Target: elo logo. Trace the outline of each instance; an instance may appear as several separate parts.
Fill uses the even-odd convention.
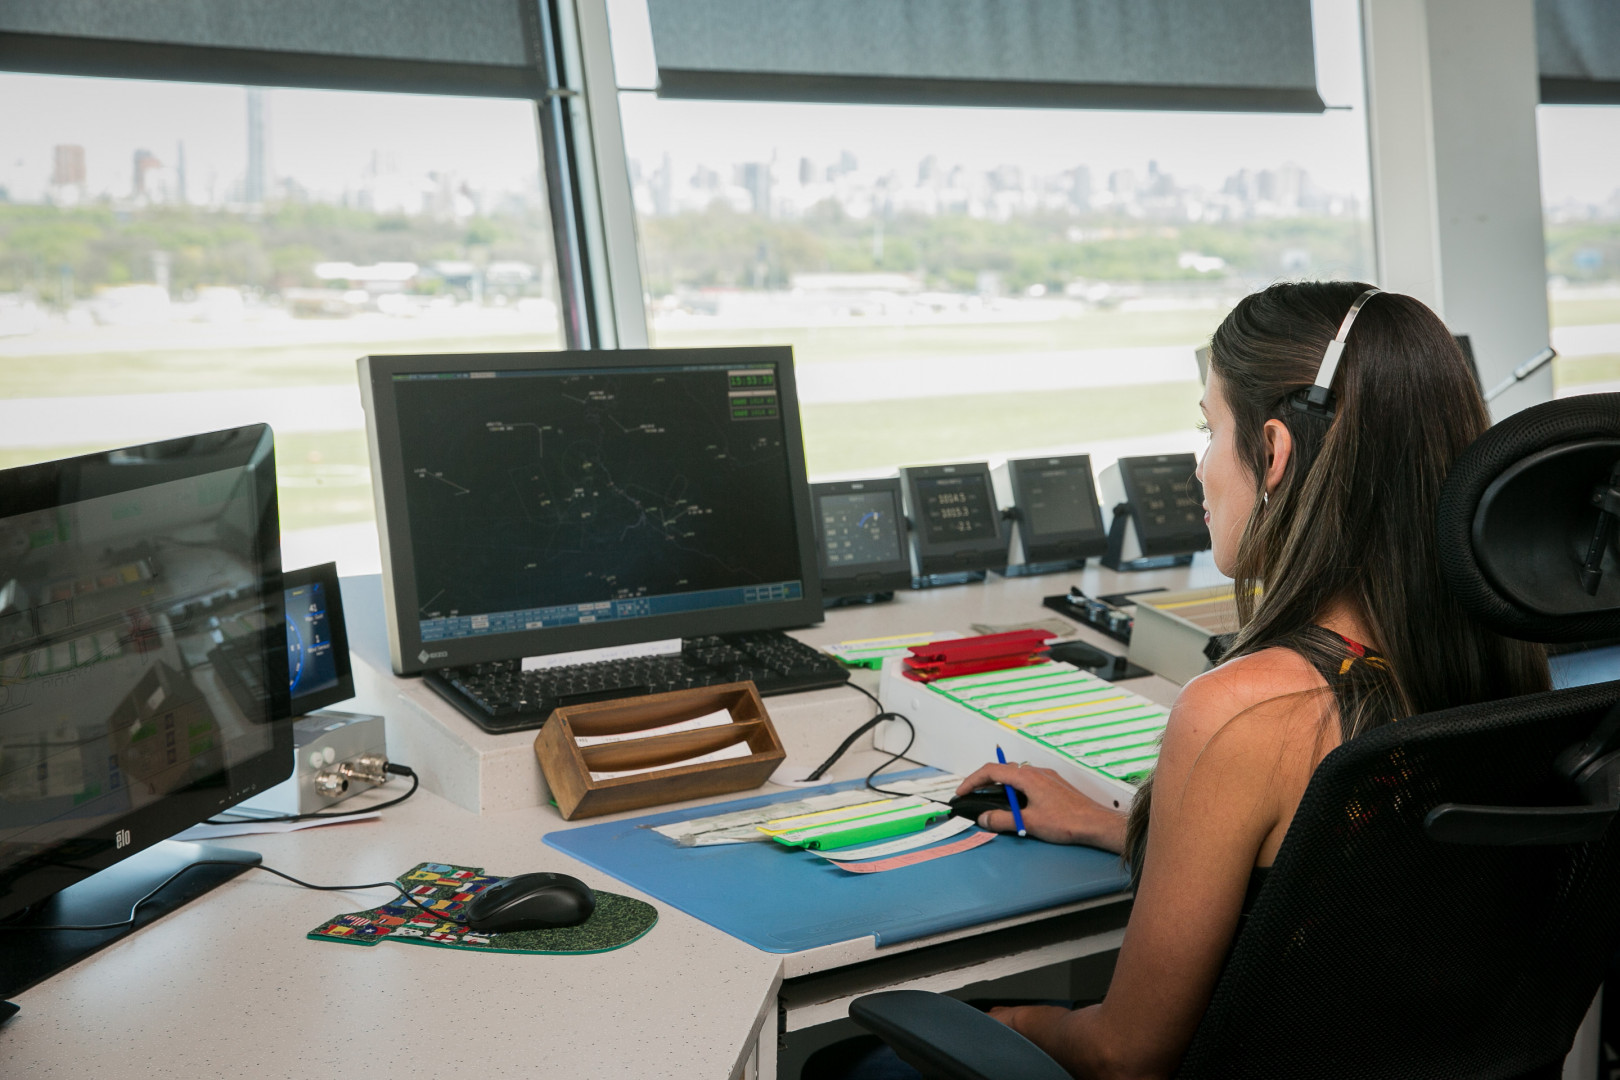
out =
[[[121,829],[116,831],[115,836],[115,849],[121,849],[129,845],[132,841],[130,831],[126,829]]]

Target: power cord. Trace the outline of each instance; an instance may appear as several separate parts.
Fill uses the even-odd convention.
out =
[[[407,776],[411,777],[411,786],[405,793],[391,800],[363,808],[345,811],[322,811],[266,817],[243,817],[228,819],[208,818],[202,824],[215,825],[229,825],[292,822],[315,819],[329,819],[371,814],[398,805],[411,797],[419,789],[420,779],[410,767],[387,762],[382,767],[387,774]]]
[[[101,924],[78,925],[21,926],[0,924],[0,931],[94,931],[120,929],[134,924],[138,910],[159,892],[192,868],[210,865],[234,866],[265,871],[307,889],[319,891],[356,891],[378,888],[393,888],[404,899],[437,919],[466,926],[465,921],[428,908],[408,892],[406,887],[395,881],[350,885],[319,885],[307,882],[275,869],[261,864],[245,864],[237,861],[204,859],[189,863],[177,870],[132,904],[129,916],[121,921]]]
[[[907,743],[901,751],[893,754],[869,773],[864,785],[871,790],[887,795],[903,797],[907,794],[878,787],[873,781],[877,774],[895,763],[908,753],[915,741],[915,727],[906,715],[885,709],[880,699],[869,691],[855,683],[850,682],[845,684],[870,699],[878,708],[878,713],[862,724],[839,744],[831,755],[806,777],[807,781],[819,780],[831,766],[837,762],[861,736],[883,721],[892,720],[902,722],[907,726],[909,734]]]

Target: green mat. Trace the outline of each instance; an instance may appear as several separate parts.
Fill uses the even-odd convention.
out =
[[[643,901],[595,889],[596,908],[586,922],[570,927],[495,934],[479,934],[452,919],[462,917],[462,908],[479,893],[506,878],[486,874],[482,869],[424,861],[398,879],[420,903],[446,917],[438,918],[402,897],[380,907],[336,916],[307,934],[310,939],[369,946],[383,940],[473,951],[553,955],[599,953],[624,947],[647,933],[657,921],[657,910]]]

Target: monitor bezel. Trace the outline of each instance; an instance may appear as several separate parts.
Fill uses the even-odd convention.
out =
[[[355,697],[352,667],[343,612],[340,581],[335,561],[284,572],[283,578],[283,596],[293,588],[319,584],[324,588],[327,599],[327,616],[337,675],[337,684],[311,693],[290,696],[290,711],[296,718]]]
[[[811,485],[812,506],[817,527],[815,533],[823,596],[837,597],[884,592],[907,588],[912,583],[903,492],[900,477],[894,476],[859,480],[820,482]],[[820,526],[822,499],[826,497],[878,491],[888,493],[893,501],[899,544],[899,555],[894,559],[862,564],[859,569],[834,569],[828,564],[823,532]]]
[[[791,346],[750,346],[722,348],[639,349],[365,356],[358,363],[379,528],[384,599],[391,665],[396,674],[413,675],[440,668],[714,634],[783,629],[812,625],[823,620],[823,608]],[[716,365],[775,365],[802,584],[802,596],[794,601],[691,612],[423,643],[416,619],[401,616],[419,609],[405,497],[405,479],[393,379],[394,375],[477,370],[559,370]]]
[[[1135,468],[1140,467],[1154,467],[1183,462],[1187,463],[1189,479],[1197,485],[1197,456],[1191,453],[1123,457],[1119,461],[1120,477],[1127,503],[1131,505],[1138,542],[1144,557],[1190,554],[1208,549],[1212,544],[1207,526],[1200,525],[1198,530],[1151,532],[1134,509],[1140,503]]]
[[[251,476],[260,511],[254,547],[258,562],[258,598],[269,616],[284,618],[277,493],[273,435],[268,425],[258,424],[0,470],[0,502],[9,517],[240,467]],[[265,721],[271,730],[270,747],[228,769],[226,785],[178,791],[53,846],[17,868],[0,895],[0,920],[10,916],[131,857],[240,802],[282,782],[292,774],[294,763],[293,723],[290,717],[285,649],[265,649],[264,683],[270,694]],[[125,467],[132,459],[163,463],[157,474]],[[85,481],[92,469],[96,473],[90,486]]]
[[[1010,532],[1003,520],[995,493],[990,466],[987,462],[963,462],[925,466],[908,466],[901,469],[911,540],[918,572],[924,574],[1000,569],[1007,565]],[[978,476],[981,480],[996,533],[995,539],[937,542],[929,540],[926,527],[921,518],[921,500],[916,486],[917,481],[939,476]]]
[[[1008,459],[1008,477],[1017,513],[1017,521],[1020,544],[1027,563],[1098,557],[1106,553],[1108,541],[1094,475],[1091,468],[1089,454]],[[1039,534],[1034,531],[1025,490],[1026,473],[1054,468],[1078,469],[1085,478],[1091,503],[1095,510],[1095,528],[1070,530]]]

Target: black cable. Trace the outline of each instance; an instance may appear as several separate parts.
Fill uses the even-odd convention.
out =
[[[410,788],[403,794],[391,800],[363,808],[345,811],[323,811],[267,817],[240,817],[226,820],[211,818],[207,819],[201,824],[214,825],[231,825],[293,822],[314,819],[329,819],[371,814],[397,805],[410,798],[419,789],[420,779],[409,767],[388,762],[383,768],[390,774],[410,776],[412,782]]]
[[[119,929],[134,924],[138,909],[183,874],[196,867],[211,865],[234,866],[265,871],[305,888],[318,891],[357,891],[376,888],[394,888],[402,898],[438,919],[466,926],[465,921],[428,908],[408,892],[406,887],[395,881],[350,885],[319,885],[307,882],[265,865],[243,863],[238,861],[204,859],[191,862],[177,870],[132,904],[129,917],[117,922],[89,925],[68,925],[22,926],[0,924],[0,931],[93,931]]]
[[[893,720],[905,723],[910,733],[906,746],[872,771],[866,778],[866,787],[883,794],[902,797],[906,794],[877,787],[872,781],[878,773],[892,765],[909,751],[915,740],[915,728],[909,718],[899,713],[886,710],[880,699],[864,688],[852,682],[844,684],[870,698],[880,711],[861,725],[840,743],[831,755],[806,777],[807,781],[819,780],[831,766],[837,762],[859,738],[882,721]]]

